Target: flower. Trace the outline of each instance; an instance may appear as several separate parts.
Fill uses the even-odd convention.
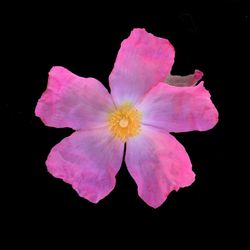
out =
[[[79,195],[94,203],[102,199],[112,191],[115,185],[115,177],[120,168],[123,157],[125,142],[126,146],[125,161],[129,172],[137,184],[139,196],[149,205],[155,208],[160,206],[164,202],[171,191],[191,185],[195,178],[190,160],[183,146],[170,134],[171,132],[204,131],[212,128],[218,122],[218,113],[211,100],[209,92],[205,89],[202,82],[195,86],[204,74],[200,71],[196,70],[193,75],[185,76],[172,76],[170,72],[174,61],[175,50],[168,40],[156,37],[142,29],[134,29],[128,38],[122,42],[114,67],[109,78],[111,95],[97,79],[80,77],[61,67],[54,67],[50,70],[47,89],[42,95],[36,107],[35,113],[46,125],[58,128],[69,127],[76,130],[72,135],[64,139],[51,150],[46,163],[49,172],[55,177],[60,178],[72,185]]]

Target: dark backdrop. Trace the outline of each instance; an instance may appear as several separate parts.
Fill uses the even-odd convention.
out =
[[[5,10],[10,13],[4,20],[4,41],[3,52],[8,54],[5,62],[7,81],[3,85],[1,108],[8,121],[3,123],[3,137],[7,138],[6,146],[8,150],[6,167],[8,172],[2,179],[7,182],[5,186],[7,201],[4,205],[11,214],[9,218],[13,219],[12,230],[16,228],[20,231],[27,223],[31,229],[39,228],[44,221],[48,229],[60,224],[66,230],[66,222],[70,222],[72,231],[80,225],[80,232],[94,234],[111,226],[119,231],[124,225],[129,226],[128,233],[134,230],[136,235],[144,227],[149,234],[162,233],[166,239],[169,230],[175,234],[190,233],[195,238],[198,232],[204,235],[205,242],[214,237],[221,238],[221,231],[235,229],[232,224],[240,221],[240,213],[236,213],[234,209],[242,205],[242,200],[236,183],[242,176],[243,167],[234,156],[238,148],[237,139],[233,134],[241,117],[236,105],[242,102],[240,86],[244,83],[246,46],[247,42],[248,14],[246,6],[243,1],[229,1],[193,3],[178,2],[166,4],[154,2],[137,5],[124,2],[108,5],[92,4],[78,5],[58,3],[57,5],[25,4],[16,5]],[[136,185],[123,164],[117,176],[117,184],[112,193],[96,205],[80,198],[70,186],[53,177],[46,171],[45,160],[51,148],[65,137],[73,132],[69,129],[57,129],[46,127],[34,114],[36,102],[46,88],[48,72],[53,65],[64,66],[76,74],[87,77],[91,76],[100,80],[108,89],[108,76],[112,69],[121,41],[128,36],[131,30],[136,27],[143,27],[156,36],[168,38],[176,50],[176,58],[172,73],[184,75],[192,73],[195,68],[204,71],[205,85],[212,95],[212,99],[220,114],[220,121],[214,129],[206,132],[193,132],[176,134],[176,138],[184,145],[190,156],[197,179],[192,186],[170,194],[166,202],[159,208],[155,210],[146,205],[137,195]],[[202,232],[211,227],[206,234]]]

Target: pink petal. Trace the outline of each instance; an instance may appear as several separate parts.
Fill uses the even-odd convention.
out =
[[[192,87],[177,87],[171,86],[165,83],[160,83],[148,92],[142,102],[138,105],[138,109],[143,113],[142,123],[145,124],[164,129],[169,132],[183,132],[195,130],[202,131],[208,130],[215,126],[218,121],[218,112],[211,100],[209,92],[204,88],[203,81],[199,85]]]
[[[63,140],[52,149],[46,162],[48,170],[54,177],[60,178],[71,185],[77,191],[80,196],[85,198],[92,202],[96,203],[110,193],[113,189],[115,185],[115,177],[122,163],[124,144],[120,141],[113,138],[109,133],[105,127],[100,129],[96,129],[84,131],[78,131]]]
[[[198,70],[194,70],[196,71],[192,74],[185,76],[172,75],[170,74],[165,81],[167,83],[170,85],[176,86],[179,87],[186,87],[195,85],[198,81],[200,81],[203,76],[203,72],[202,72]]]
[[[191,185],[195,179],[195,175],[192,171],[192,168],[190,160],[184,148],[172,135],[148,126],[143,126],[141,134],[128,140],[126,152],[126,162],[129,172],[137,183],[139,196],[149,205],[155,208],[159,207],[164,202],[171,191],[176,190],[176,191],[181,187],[185,187]]]
[[[114,67],[109,78],[112,96],[116,104],[120,104],[128,101],[135,104],[144,94],[156,84],[161,81],[164,81],[171,70],[174,60],[174,48],[167,39],[159,38],[149,33],[147,33],[145,29],[134,29],[128,38],[122,42]]]
[[[77,76],[66,69],[62,67],[53,67],[49,73],[48,85],[46,90],[38,102],[35,112],[36,114],[46,125],[60,128],[65,127],[69,127],[75,129],[75,130],[83,128],[85,129],[101,127],[105,126],[106,119],[106,111],[112,109],[113,105],[112,98],[108,92],[100,82],[93,78],[85,78]]]

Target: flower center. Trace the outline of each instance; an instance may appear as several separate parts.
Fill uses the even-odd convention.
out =
[[[124,103],[108,114],[108,122],[109,128],[114,136],[124,141],[124,142],[130,137],[132,137],[138,135],[140,131],[142,114],[134,107],[129,103]]]
[[[128,119],[124,118],[122,118],[119,123],[120,127],[125,128],[127,127],[129,123]]]

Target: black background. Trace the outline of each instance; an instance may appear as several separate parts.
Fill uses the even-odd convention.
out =
[[[244,202],[238,188],[244,189],[244,184],[236,184],[245,171],[242,164],[235,156],[238,147],[237,136],[233,134],[242,119],[236,105],[244,105],[241,86],[247,83],[244,79],[247,38],[248,20],[248,12],[244,1],[225,1],[194,3],[178,2],[166,4],[154,2],[137,4],[125,2],[110,4],[82,4],[76,5],[59,3],[55,5],[29,4],[6,8],[8,15],[3,20],[3,53],[7,55],[5,62],[7,82],[3,83],[1,103],[2,114],[7,117],[7,122],[3,122],[3,138],[7,138],[6,147],[8,151],[6,165],[7,173],[2,179],[7,183],[4,188],[7,200],[4,204],[10,215],[12,230],[22,231],[25,225],[35,230],[43,224],[47,224],[47,229],[60,225],[63,230],[74,230],[79,226],[83,235],[94,235],[98,232],[108,231],[110,226],[115,231],[129,226],[127,233],[135,232],[134,238],[143,227],[149,235],[158,234],[158,243],[167,239],[169,231],[177,235],[190,233],[195,240],[199,232],[208,243],[214,237],[221,239],[221,232],[227,230],[227,238],[235,229],[234,223],[242,222],[236,208],[241,208]],[[175,134],[176,138],[184,145],[190,156],[197,179],[192,186],[170,194],[166,202],[159,208],[155,210],[146,205],[137,195],[136,185],[123,164],[117,176],[117,184],[112,193],[97,204],[93,204],[79,197],[71,187],[60,180],[54,178],[46,171],[45,160],[51,148],[65,137],[73,132],[69,129],[57,129],[46,127],[34,114],[36,103],[46,88],[48,72],[53,65],[60,65],[81,76],[91,76],[100,80],[108,89],[108,76],[111,71],[122,40],[126,38],[134,27],[142,27],[155,35],[169,39],[176,49],[176,57],[172,73],[183,75],[192,73],[195,68],[204,71],[205,85],[212,95],[212,99],[220,114],[220,121],[214,129],[203,133],[195,132]],[[67,227],[68,221],[72,226]]]

